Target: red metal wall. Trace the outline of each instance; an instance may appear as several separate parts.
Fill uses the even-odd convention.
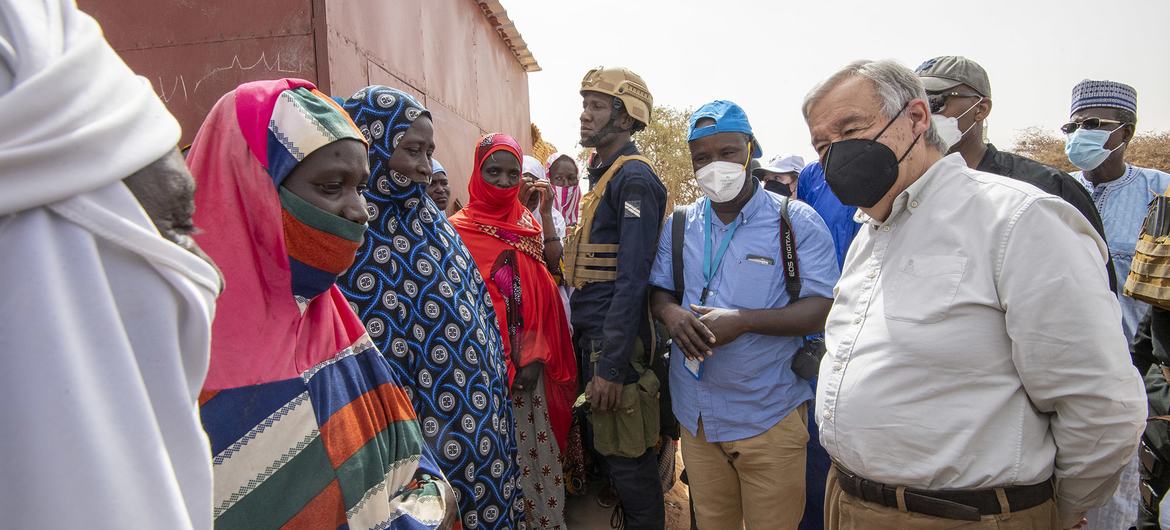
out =
[[[334,95],[350,95],[368,84],[381,84],[401,89],[420,97],[434,117],[437,148],[435,155],[448,171],[454,199],[467,204],[466,183],[471,170],[475,142],[482,133],[500,131],[512,134],[526,148],[531,148],[531,138],[527,74],[473,0],[324,0],[327,31],[328,85]]]
[[[313,34],[312,6],[310,0],[242,0],[212,1],[158,0],[79,0],[77,4],[101,23],[107,39],[133,70],[150,80],[161,97],[183,126],[183,144],[190,143],[207,112],[224,93],[247,81],[283,77],[298,77],[316,81],[318,70]]]
[[[437,148],[436,155],[449,172],[454,197],[466,204],[466,180],[471,171],[474,143],[483,132],[502,131],[516,136],[523,147],[531,148],[528,84],[525,71],[473,0],[77,0],[80,7],[101,22],[108,40],[134,70],[148,79],[183,126],[183,143],[190,142],[207,112],[222,95],[244,81],[294,76],[316,82],[326,93],[346,97],[368,84],[383,84],[408,91],[421,99],[434,116]]]

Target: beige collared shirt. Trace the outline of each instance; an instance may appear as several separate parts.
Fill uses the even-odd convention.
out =
[[[1130,361],[1117,299],[1109,290],[1104,266],[1107,247],[1082,215],[1066,202],[1025,183],[969,169],[957,153],[941,159],[897,198],[885,223],[859,215],[862,227],[847,256],[825,332],[828,351],[820,370],[816,412],[823,444],[835,461],[864,477],[884,483],[924,489],[969,489],[1038,483],[1055,474],[1062,521],[1111,497],[1123,466],[1132,456],[1147,416],[1143,383]]]

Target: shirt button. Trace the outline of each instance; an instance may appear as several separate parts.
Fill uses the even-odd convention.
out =
[[[876,270],[871,270],[867,275],[868,278],[875,278],[877,275],[878,274]]]
[[[855,324],[859,324],[863,321],[862,320],[861,318],[857,318],[852,322]]]
[[[834,369],[837,373],[838,372],[842,371],[844,366],[843,363],[839,362],[834,364]]]
[[[919,206],[919,205],[918,201],[914,200],[915,201],[911,201],[910,206],[911,208],[915,208]]]
[[[890,230],[890,226],[884,226],[883,228],[882,226],[882,231],[887,232],[891,231]]]
[[[826,411],[823,416],[824,420],[830,420],[831,418],[831,412]]]

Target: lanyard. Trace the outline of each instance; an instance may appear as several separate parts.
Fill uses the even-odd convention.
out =
[[[726,235],[721,240],[713,257],[712,252],[712,232],[713,212],[710,200],[705,202],[704,221],[704,277],[705,283],[700,300],[700,305],[705,304],[713,278],[721,263],[733,236],[740,224],[741,219],[738,214],[736,220],[729,225]]]

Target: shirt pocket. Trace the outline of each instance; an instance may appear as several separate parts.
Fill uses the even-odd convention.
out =
[[[729,276],[734,278],[734,284],[729,291],[730,297],[726,298],[730,307],[744,309],[757,309],[770,308],[773,291],[774,277],[778,270],[775,264],[770,265],[761,263],[756,259],[743,258],[736,265],[736,269]]]
[[[952,305],[965,271],[968,257],[949,255],[915,255],[901,259],[883,283],[885,314],[886,319],[914,323],[935,323],[945,318]]]

